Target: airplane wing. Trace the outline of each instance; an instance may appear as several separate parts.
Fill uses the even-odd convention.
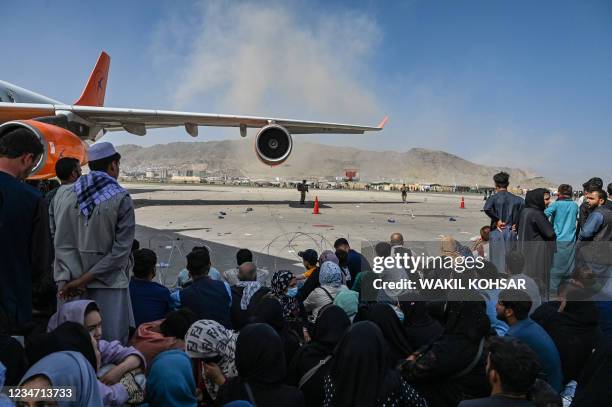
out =
[[[349,134],[362,134],[369,131],[381,131],[388,120],[387,116],[377,127],[347,124],[307,121],[275,118],[247,116],[222,115],[203,113],[102,107],[92,106],[33,104],[0,103],[0,123],[5,117],[9,120],[32,118],[67,113],[72,113],[108,131],[125,131],[138,135],[146,135],[146,129],[185,126],[186,131],[193,136],[197,136],[197,126],[253,128],[261,128],[271,123],[275,123],[284,127],[292,134],[313,134],[326,133]]]

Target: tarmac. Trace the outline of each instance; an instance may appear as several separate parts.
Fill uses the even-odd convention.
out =
[[[333,249],[333,241],[344,236],[355,250],[365,251],[380,240],[388,241],[392,232],[402,232],[407,246],[412,248],[424,243],[436,250],[441,235],[451,235],[464,243],[478,234],[481,227],[489,223],[488,218],[482,211],[483,195],[465,194],[465,209],[460,209],[461,194],[409,192],[406,203],[402,202],[400,192],[310,189],[305,206],[299,204],[299,191],[278,188],[263,188],[217,185],[123,184],[129,191],[135,203],[137,227],[136,236],[142,247],[152,248],[158,255],[158,276],[161,282],[170,287],[174,286],[178,272],[185,267],[185,255],[195,246],[207,245],[211,250],[213,266],[222,271],[235,267],[235,253],[240,248],[247,248],[253,251],[257,265],[272,271],[287,269],[297,272],[304,270],[297,252],[311,247],[318,251]],[[320,200],[320,214],[313,215],[313,203],[315,196]]]

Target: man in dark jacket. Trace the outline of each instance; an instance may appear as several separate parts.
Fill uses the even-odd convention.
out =
[[[586,193],[586,199],[592,211],[579,232],[578,259],[579,263],[585,262],[595,276],[598,283],[598,292],[595,297],[597,306],[599,310],[600,324],[602,331],[607,335],[612,334],[612,283],[609,279],[612,275],[612,211],[605,206],[607,195],[602,189]]]
[[[577,235],[579,234],[580,230],[588,218],[590,214],[594,209],[594,208],[590,206],[587,200],[587,196],[589,192],[599,191],[603,189],[603,180],[598,177],[594,177],[583,183],[583,198],[582,202],[579,207],[579,211],[577,227]]]
[[[347,259],[350,276],[350,281],[347,281],[346,284],[350,289],[353,283],[360,272],[365,271],[370,271],[371,267],[369,263],[365,257],[360,253],[352,249],[348,242],[346,238],[340,238],[335,241],[334,245],[335,251],[343,251],[348,254]]]
[[[0,139],[0,257],[2,264],[0,268],[0,330],[17,333],[21,327],[32,319],[32,279],[42,274],[48,266],[48,258],[50,246],[47,209],[43,202],[40,192],[23,182],[29,175],[43,153],[43,146],[36,136],[25,129],[19,128],[9,132]]]
[[[187,255],[187,268],[192,279],[193,283],[188,287],[180,291],[173,293],[173,298],[179,307],[183,306],[189,309],[196,314],[198,319],[207,319],[216,321],[228,329],[232,329],[230,314],[230,310],[232,299],[230,288],[226,283],[214,280],[207,275],[211,265],[209,250],[195,250]]]
[[[489,241],[490,261],[500,270],[505,270],[505,258],[507,253],[511,250],[513,242],[517,239],[516,234],[516,230],[519,220],[519,214],[523,204],[523,199],[513,194],[508,191],[509,181],[509,174],[505,172],[501,172],[494,175],[493,179],[496,193],[488,198],[483,209],[486,214],[491,220],[491,227],[489,235]]]

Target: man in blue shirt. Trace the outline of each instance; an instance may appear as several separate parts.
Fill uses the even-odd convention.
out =
[[[531,303],[529,295],[525,292],[520,290],[503,290],[500,294],[496,309],[498,318],[510,325],[505,337],[516,338],[528,345],[537,355],[544,374],[546,375],[545,380],[559,393],[563,387],[563,380],[560,357],[556,346],[551,338],[545,330],[539,325],[527,316],[531,307]]]
[[[208,319],[213,320],[221,324],[228,329],[232,328],[230,313],[232,298],[230,286],[226,283],[211,279],[208,275],[211,265],[210,254],[206,248],[195,248],[192,252],[187,255],[187,267],[190,277],[193,281],[187,288],[173,292],[171,295],[175,307],[186,307],[195,313],[198,319]]]
[[[155,276],[155,269],[157,262],[157,256],[152,250],[146,249],[140,249],[133,252],[134,259],[133,276],[129,284],[130,295],[136,327],[143,323],[164,319],[171,308],[171,301],[169,289],[153,280]]]

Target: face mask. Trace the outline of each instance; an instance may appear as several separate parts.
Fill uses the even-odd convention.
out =
[[[298,289],[297,287],[292,287],[287,290],[287,294],[285,294],[289,297],[295,297],[297,295]]]

